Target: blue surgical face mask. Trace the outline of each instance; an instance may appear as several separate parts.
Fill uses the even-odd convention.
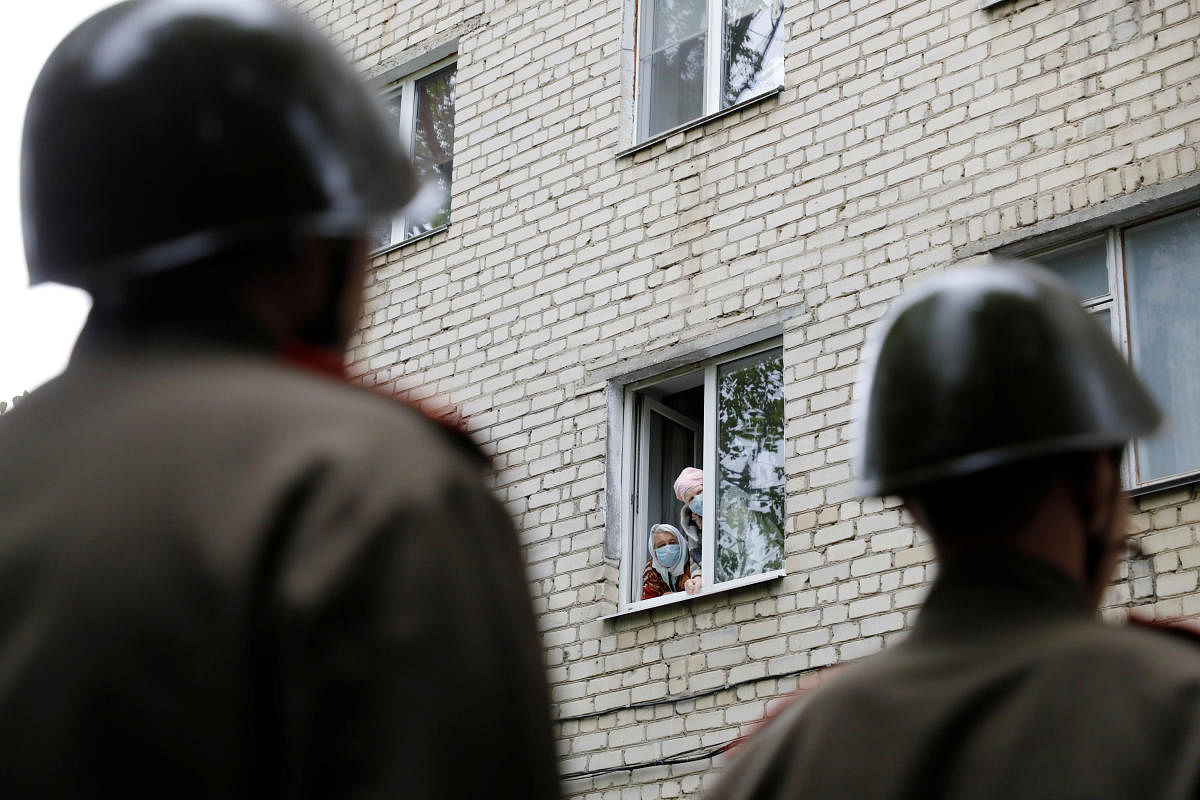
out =
[[[682,556],[681,547],[679,544],[669,544],[655,548],[656,558],[662,566],[668,569],[675,567],[679,562]]]
[[[703,493],[697,493],[688,504],[688,508],[695,514],[698,516],[702,516],[703,503],[702,501]]]

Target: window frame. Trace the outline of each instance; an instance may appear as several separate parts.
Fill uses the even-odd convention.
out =
[[[1110,331],[1123,356],[1132,364],[1124,233],[1129,229],[1179,214],[1200,210],[1200,204],[1192,202],[1115,222],[1081,236],[1068,239],[1049,247],[1025,251],[1021,256],[1039,262],[1046,257],[1089,241],[1103,237],[1105,242],[1108,291],[1106,295],[1081,300],[1081,304],[1090,315],[1110,310]],[[1122,483],[1129,495],[1138,496],[1200,482],[1200,464],[1191,470],[1145,481],[1138,481],[1138,466],[1137,438],[1127,443],[1122,464]],[[1147,385],[1153,395],[1153,386]]]
[[[724,38],[724,0],[705,0],[705,57],[703,101],[700,113],[693,118],[653,134],[649,133],[651,87],[653,76],[651,65],[653,58],[653,0],[634,0],[633,118],[633,145],[631,151],[666,138],[673,134],[778,94],[783,89],[783,69],[778,85],[763,86],[760,91],[725,108],[721,108],[721,98]],[[781,61],[786,61],[786,25],[781,21]],[[787,5],[785,1],[780,12],[786,14]]]
[[[458,53],[453,52],[388,82],[379,93],[380,101],[386,103],[399,96],[400,100],[399,122],[396,133],[403,148],[410,158],[413,154],[416,125],[415,103],[416,99],[416,84],[422,79],[451,65],[457,65]],[[408,223],[407,206],[391,218],[391,237],[388,242],[372,249],[369,255],[373,256],[383,254],[446,230],[450,225],[453,208],[452,203],[447,212],[447,222],[434,228],[405,237],[404,233]],[[395,238],[398,230],[401,238]],[[457,95],[455,105],[457,113]]]
[[[716,486],[717,410],[717,372],[721,366],[748,357],[777,350],[783,352],[783,338],[778,336],[690,363],[625,385],[622,390],[622,426],[620,491],[622,536],[619,567],[617,611],[607,618],[698,599],[781,578],[786,575],[787,497],[785,489],[781,523],[783,527],[783,567],[714,584],[716,557],[716,525],[709,525],[702,530],[702,562],[703,588],[695,595],[677,592],[646,600],[638,598],[643,565],[635,556],[638,552],[635,539],[649,525],[642,525],[640,516],[645,506],[638,496],[645,463],[639,441],[645,424],[639,398],[646,389],[679,376],[703,372],[703,439],[702,458],[705,486]],[[703,493],[704,518],[716,520],[717,491],[707,491]],[[786,402],[785,398],[785,437],[786,433]]]

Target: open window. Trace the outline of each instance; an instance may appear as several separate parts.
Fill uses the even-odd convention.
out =
[[[691,596],[673,586],[670,592],[654,599],[642,599],[644,572],[653,567],[649,532],[655,524],[670,524],[681,532],[693,573],[702,577],[700,595],[720,591],[784,575],[784,501],[785,493],[783,360],[781,347],[775,342],[702,362],[626,387],[624,397],[625,425],[623,484],[628,502],[625,508],[621,611],[678,601]],[[690,515],[674,488],[677,478],[689,466],[703,473],[698,515]],[[690,534],[686,529],[689,520],[696,523]]]

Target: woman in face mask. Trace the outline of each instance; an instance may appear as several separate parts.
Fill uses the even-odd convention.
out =
[[[668,524],[656,524],[650,528],[649,542],[650,558],[644,569],[642,579],[642,599],[649,599],[673,592],[685,591],[689,594],[696,594],[700,588],[699,576],[692,576],[693,565],[687,550],[682,544],[683,538],[677,528]]]
[[[693,594],[701,588],[698,566],[702,561],[701,543],[703,522],[702,518],[703,502],[703,471],[694,467],[685,467],[674,483],[673,487],[676,498],[683,504],[680,514],[680,531],[687,546],[691,559],[697,566],[694,578],[695,586],[687,590]]]

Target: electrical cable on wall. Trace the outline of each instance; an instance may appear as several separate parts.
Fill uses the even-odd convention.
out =
[[[739,736],[720,745],[687,749],[669,757],[640,763],[567,773],[561,776],[563,781],[576,780],[619,772],[637,770],[659,766],[667,766],[698,761],[714,757],[727,751],[743,741],[747,736]]]
[[[560,776],[563,781],[584,779],[619,772],[630,772],[648,768],[693,762],[712,758],[728,751],[749,737],[747,733],[720,744],[687,749],[668,757],[638,763],[571,772]],[[683,695],[651,701],[644,701],[634,704],[567,718],[560,718],[558,722],[595,717],[621,710],[678,702],[708,695],[740,686],[761,681],[819,672],[836,665],[812,667],[728,683],[724,686]],[[806,693],[813,687],[806,687],[790,693],[794,698]]]

